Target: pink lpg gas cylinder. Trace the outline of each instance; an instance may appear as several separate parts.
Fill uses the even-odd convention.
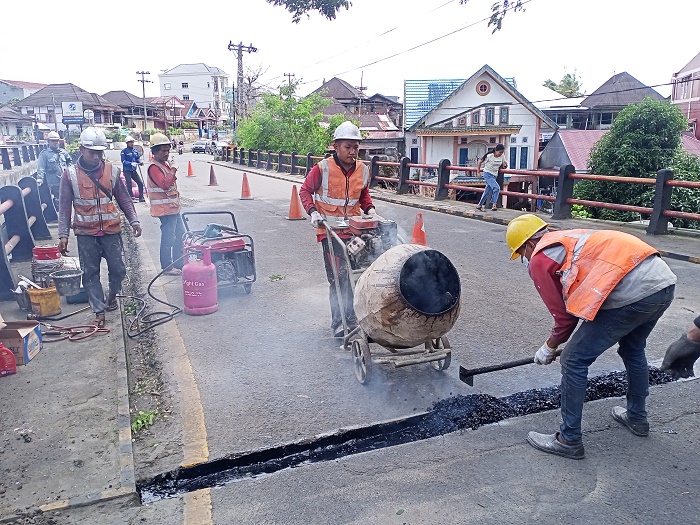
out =
[[[203,315],[215,312],[218,308],[217,280],[216,267],[211,263],[210,247],[201,245],[186,246],[187,262],[182,269],[182,276],[184,300],[184,310],[187,315]],[[201,258],[195,257],[201,253]]]

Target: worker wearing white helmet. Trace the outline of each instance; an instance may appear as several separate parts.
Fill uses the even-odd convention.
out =
[[[329,297],[332,315],[331,328],[335,337],[343,337],[344,331],[339,300],[342,301],[347,323],[352,330],[357,324],[353,306],[353,295],[348,272],[341,257],[335,262],[331,261],[329,242],[323,222],[327,217],[338,217],[345,218],[363,214],[376,214],[369,190],[370,177],[368,167],[358,159],[359,148],[362,138],[359,128],[350,121],[345,121],[336,128],[333,137],[334,156],[322,160],[310,170],[300,191],[300,197],[305,210],[311,217],[311,224],[316,228],[317,240],[322,243],[326,273],[329,284]],[[333,264],[339,266],[341,297],[337,296],[333,271]],[[339,237],[347,242],[352,237],[348,230],[336,229]],[[340,253],[341,246],[334,246],[334,253]]]
[[[39,156],[36,176],[38,184],[46,184],[51,192],[56,209],[58,209],[59,203],[59,191],[61,176],[66,167],[73,163],[70,154],[64,149],[60,147],[60,137],[57,132],[53,131],[47,135],[48,147],[41,152]]]
[[[138,150],[134,148],[134,138],[130,136],[125,137],[126,147],[121,152],[121,160],[127,191],[133,196],[133,185],[132,181],[137,183],[138,190],[138,202],[145,202],[143,191],[144,184],[137,170],[143,163]]]
[[[80,156],[75,164],[65,170],[61,179],[58,234],[60,253],[68,255],[68,240],[71,221],[76,238],[81,267],[84,273],[82,279],[91,308],[95,315],[95,324],[100,327],[105,325],[105,311],[118,309],[117,296],[126,273],[126,269],[122,257],[121,220],[115,201],[132,227],[134,236],[141,236],[141,227],[132,200],[121,180],[119,166],[103,159],[103,152],[106,148],[106,138],[103,132],[97,128],[89,127],[83,131],[80,137]],[[109,290],[106,298],[100,280],[100,263],[104,256],[108,269]]]

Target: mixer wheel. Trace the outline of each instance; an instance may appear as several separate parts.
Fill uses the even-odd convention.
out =
[[[372,365],[371,356],[369,345],[365,339],[354,339],[352,342],[351,355],[352,353],[353,366],[356,377],[361,384],[366,384],[370,382]]]
[[[429,341],[425,343],[425,349],[429,351],[440,350],[438,351],[446,350],[450,351],[450,343],[446,336],[443,336],[437,339]],[[447,356],[443,359],[431,362],[431,366],[436,370],[441,371],[448,369],[451,363],[451,352],[448,352]]]

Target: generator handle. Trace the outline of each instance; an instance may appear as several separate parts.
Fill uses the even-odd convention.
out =
[[[234,231],[238,232],[236,220],[233,212],[229,211],[221,210],[216,211],[193,211],[183,212],[181,215],[187,232],[191,231],[189,225],[189,220],[188,216],[193,215],[228,215],[232,222]]]

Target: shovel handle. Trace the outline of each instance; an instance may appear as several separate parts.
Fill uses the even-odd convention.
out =
[[[504,370],[534,363],[534,357],[529,357],[518,360],[492,365],[471,369],[467,369],[460,365],[459,379],[473,387],[473,376],[488,373],[490,372]],[[557,351],[555,355],[558,357],[561,353],[561,351]]]

